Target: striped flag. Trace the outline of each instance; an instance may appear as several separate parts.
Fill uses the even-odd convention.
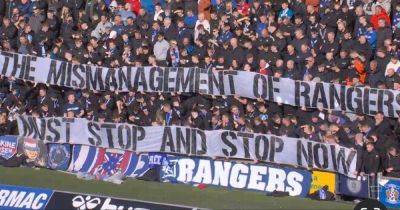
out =
[[[82,145],[73,145],[73,149],[72,160],[70,165],[68,171],[75,172],[91,173],[92,174],[96,169],[103,161],[105,153],[105,149],[103,148],[99,148],[90,146]]]
[[[119,171],[125,176],[134,177],[138,177],[146,173],[149,169],[149,162],[148,155],[143,154],[138,156],[134,153],[130,151],[125,151],[121,150],[111,149],[98,148],[93,146],[79,145],[73,145],[73,151],[72,160],[68,170],[69,171],[77,173],[79,172],[92,174],[93,175],[99,175],[103,177],[111,176]]]
[[[146,173],[150,168],[148,155],[146,154],[140,154],[139,156],[137,155],[132,155],[132,157],[129,166],[125,172],[124,173],[125,176],[132,177],[140,177]]]

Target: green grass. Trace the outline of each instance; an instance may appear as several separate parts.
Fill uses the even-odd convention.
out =
[[[8,168],[0,167],[0,183],[4,184],[48,188],[59,190],[88,193],[102,195],[151,201],[200,207],[214,209],[317,209],[352,209],[355,207],[347,203],[335,202],[326,202],[316,201],[304,198],[292,197],[274,197],[266,196],[261,193],[245,191],[231,190],[213,187],[209,187],[203,190],[190,186],[182,184],[177,184],[150,182],[130,179],[118,185],[102,181],[89,181],[77,179],[74,175],[43,169],[38,170],[27,168]]]

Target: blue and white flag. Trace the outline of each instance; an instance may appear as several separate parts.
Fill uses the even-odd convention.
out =
[[[133,154],[130,163],[125,172],[125,176],[134,178],[143,176],[150,168],[149,161],[149,156],[146,154],[141,154],[139,155]]]
[[[73,151],[72,160],[68,170],[72,172],[78,172],[87,173],[103,177],[107,177],[119,172],[125,176],[132,177],[136,177],[140,176],[149,170],[148,157],[147,155],[137,155],[131,151],[113,150],[107,150],[103,148],[99,148],[91,146],[79,145],[73,145]]]
[[[7,160],[14,156],[17,152],[18,146],[18,137],[16,136],[0,136],[0,156],[6,159]]]
[[[73,149],[72,160],[70,165],[68,171],[75,172],[90,173],[92,174],[95,170],[98,165],[103,162],[103,161],[105,150],[104,148],[99,148],[90,146],[80,145],[73,145]]]
[[[71,157],[70,145],[68,144],[47,144],[49,149],[48,150],[48,168],[56,170],[62,170],[64,171],[68,169],[68,167]]]

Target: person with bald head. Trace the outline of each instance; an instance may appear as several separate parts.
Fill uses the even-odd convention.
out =
[[[397,74],[393,68],[389,68],[386,73],[385,80],[386,87],[392,89],[399,89],[400,80],[400,76]]]

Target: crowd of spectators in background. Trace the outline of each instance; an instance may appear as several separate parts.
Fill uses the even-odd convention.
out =
[[[0,34],[1,50],[77,63],[110,67],[137,66],[200,67],[216,71],[223,70],[249,71],[271,76],[299,80],[334,83],[384,89],[400,90],[400,63],[399,59],[400,33],[400,1],[396,0],[244,0],[34,0],[0,0]],[[248,99],[236,96],[216,96],[181,93],[145,93],[132,90],[126,93],[114,92],[100,92],[39,84],[0,76],[0,134],[16,134],[15,114],[24,114],[43,117],[61,116],[70,117],[80,117],[103,122],[125,122],[143,126],[160,125],[180,125],[209,130],[222,129],[278,135],[336,144],[357,150],[359,155],[358,173],[374,176],[381,170],[390,176],[400,177],[400,158],[399,154],[400,120],[387,118],[380,112],[371,117],[360,113],[350,113],[285,105],[269,101]]]

